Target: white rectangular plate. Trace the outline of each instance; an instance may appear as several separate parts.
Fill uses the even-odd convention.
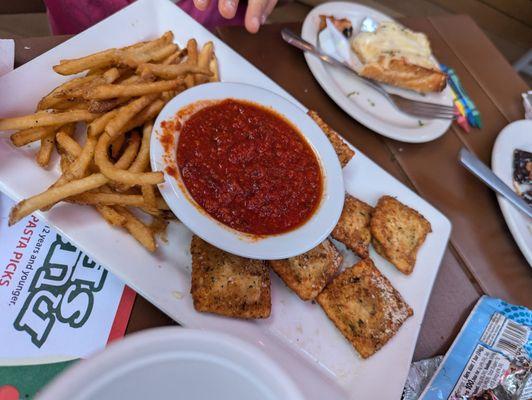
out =
[[[371,257],[414,310],[414,314],[382,350],[367,360],[362,360],[350,345],[334,327],[317,304],[302,302],[272,274],[272,316],[266,320],[248,322],[195,313],[190,295],[190,231],[180,224],[171,224],[167,244],[161,243],[157,252],[149,254],[127,234],[108,225],[89,207],[61,204],[44,215],[49,222],[92,257],[175,320],[190,327],[219,329],[234,334],[264,349],[291,375],[308,399],[374,398],[395,399],[400,396],[430,293],[450,234],[451,224],[442,214],[379,167],[357,150],[357,154],[343,171],[348,193],[374,205],[381,195],[389,194],[421,212],[431,223],[433,229],[419,253],[416,268],[410,276],[404,276],[372,250]],[[169,30],[173,31],[179,44],[184,45],[189,37],[195,37],[200,44],[212,39],[219,60],[222,80],[249,83],[269,89],[299,104],[285,91],[169,1],[165,0],[139,0],[127,8],[55,48],[0,79],[0,116],[12,116],[31,113],[39,99],[54,87],[67,79],[54,73],[51,68],[61,59],[81,56],[107,48],[127,45],[137,41],[155,37]],[[0,189],[17,201],[41,191],[53,183],[59,173],[58,167],[48,171],[42,169],[34,162],[34,148],[17,149],[5,138],[0,140]],[[345,258],[344,266],[349,266],[357,259],[342,246]]]

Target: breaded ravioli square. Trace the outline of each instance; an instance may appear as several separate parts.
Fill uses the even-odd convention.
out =
[[[333,238],[345,244],[350,249],[363,259],[369,257],[369,245],[371,241],[370,223],[371,215],[373,208],[369,205],[347,194],[341,216],[336,226],[331,234]]]
[[[270,266],[284,282],[291,289],[303,300],[312,300],[320,293],[328,282],[338,271],[342,261],[342,256],[331,241],[326,240],[319,245],[304,254],[286,259],[269,261]]]
[[[230,254],[207,243],[197,236],[193,236],[191,244],[192,264],[192,279],[191,292],[195,309],[200,312],[208,312],[230,317],[243,318],[268,318],[271,311],[271,299],[269,271],[264,261],[250,259]]]
[[[393,337],[406,319],[413,315],[413,311],[403,299],[399,293],[375,266],[372,260],[367,258],[346,269],[329,283],[317,297],[317,301],[335,325],[363,358],[368,358],[376,352]]]
[[[323,121],[316,111],[310,110],[309,109],[308,114],[316,123],[320,127],[327,137],[331,143],[339,159],[341,166],[344,168],[355,154],[351,148],[341,137],[341,136],[326,123]]]
[[[427,234],[431,232],[431,225],[419,212],[403,204],[393,197],[387,196],[383,196],[379,200],[372,214],[371,223],[371,233],[375,250],[382,256],[388,260],[397,267],[397,269],[405,274],[409,274],[413,271],[416,261],[417,252],[426,239]]]

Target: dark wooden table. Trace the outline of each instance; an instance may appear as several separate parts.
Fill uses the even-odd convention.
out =
[[[486,163],[490,164],[492,146],[498,133],[509,122],[524,118],[520,94],[529,88],[468,16],[441,16],[426,18],[406,18],[400,22],[429,36],[435,56],[442,62],[456,70],[465,88],[479,108],[483,119],[483,128],[467,134],[454,125],[444,136],[432,142],[423,144],[407,144],[391,140],[374,133],[349,117],[330,99],[313,78],[301,53],[284,43],[280,37],[280,30],[286,26],[300,32],[300,24],[265,25],[257,35],[249,35],[243,28],[237,27],[219,29],[217,33],[224,41],[309,108],[314,109],[349,141],[398,179],[425,198],[449,217],[453,224],[453,232],[434,287],[422,326],[414,358],[419,359],[444,353],[454,338],[477,299],[483,294],[499,297],[507,301],[532,307],[532,270],[516,245],[504,221],[494,194],[463,169],[456,160],[459,147],[466,146]],[[128,327],[128,333],[152,327],[175,323],[138,295]],[[65,37],[21,39],[16,41],[16,64],[20,65],[66,39]]]

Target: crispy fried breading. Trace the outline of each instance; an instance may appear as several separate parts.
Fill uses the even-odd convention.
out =
[[[231,317],[244,318],[265,318],[269,316],[271,311],[270,280],[269,271],[263,261],[249,259],[230,254],[209,244],[198,237],[194,235],[191,243],[192,265],[192,282],[191,291],[195,309],[200,312],[209,312]]]
[[[377,206],[374,209],[371,220],[371,231],[374,247],[377,252],[396,266],[398,270],[406,274],[410,274],[413,270],[416,262],[417,253],[431,229],[431,225],[421,214],[390,196],[384,196],[379,199]]]
[[[289,287],[303,300],[312,300],[321,292],[329,280],[337,273],[343,258],[334,245],[328,240],[325,241],[304,254],[286,259],[269,261],[271,267],[284,282]]]
[[[397,23],[390,21],[386,21],[379,24],[374,32],[359,32],[350,42],[352,49],[356,54],[362,65],[359,70],[360,75],[377,81],[423,93],[428,92],[441,92],[447,84],[446,74],[441,71],[439,65],[431,56],[431,49],[429,39],[422,33],[412,31]],[[413,57],[410,49],[415,47],[419,53]]]
[[[375,266],[371,259],[367,258],[359,262],[352,267],[345,270],[330,283],[325,288],[317,297],[318,302],[335,325],[360,354],[364,358],[371,356],[393,337],[405,320],[414,314],[412,310],[397,291]]]
[[[341,166],[345,167],[354,155],[355,153],[347,143],[343,140],[341,136],[326,123],[323,121],[316,111],[310,110],[309,109],[308,114],[316,123],[322,130],[328,138],[332,145],[339,159]]]
[[[162,171],[152,171],[149,166],[150,154],[150,135],[155,120],[165,104],[188,86],[219,80],[214,44],[206,42],[198,53],[195,39],[189,40],[190,46],[186,50],[173,43],[174,34],[170,31],[153,40],[140,42],[121,48],[113,48],[74,59],[62,60],[52,69],[61,75],[72,75],[72,79],[59,85],[40,100],[33,114],[0,118],[0,125],[5,130],[12,128],[19,130],[11,136],[12,143],[18,147],[39,141],[41,145],[35,160],[43,167],[48,167],[55,147],[60,156],[61,175],[49,188],[18,203],[10,213],[9,223],[13,224],[37,210],[46,211],[61,202],[78,203],[94,206],[107,222],[116,227],[124,228],[150,252],[156,249],[155,234],[161,234],[162,241],[168,219],[175,219],[168,206],[159,195],[155,185],[164,181]]]
[[[341,216],[331,235],[335,239],[345,244],[350,249],[363,259],[369,257],[369,245],[371,240],[370,223],[372,207],[350,195],[346,194],[344,206]]]

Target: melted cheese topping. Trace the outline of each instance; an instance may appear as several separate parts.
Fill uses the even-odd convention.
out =
[[[380,23],[375,32],[362,32],[355,36],[353,40],[352,45],[364,64],[378,62],[383,60],[388,62],[392,59],[399,59],[403,58],[408,63],[434,69],[439,69],[437,65],[431,58],[431,53],[430,44],[426,36],[422,33],[414,32],[394,22],[389,21]]]

